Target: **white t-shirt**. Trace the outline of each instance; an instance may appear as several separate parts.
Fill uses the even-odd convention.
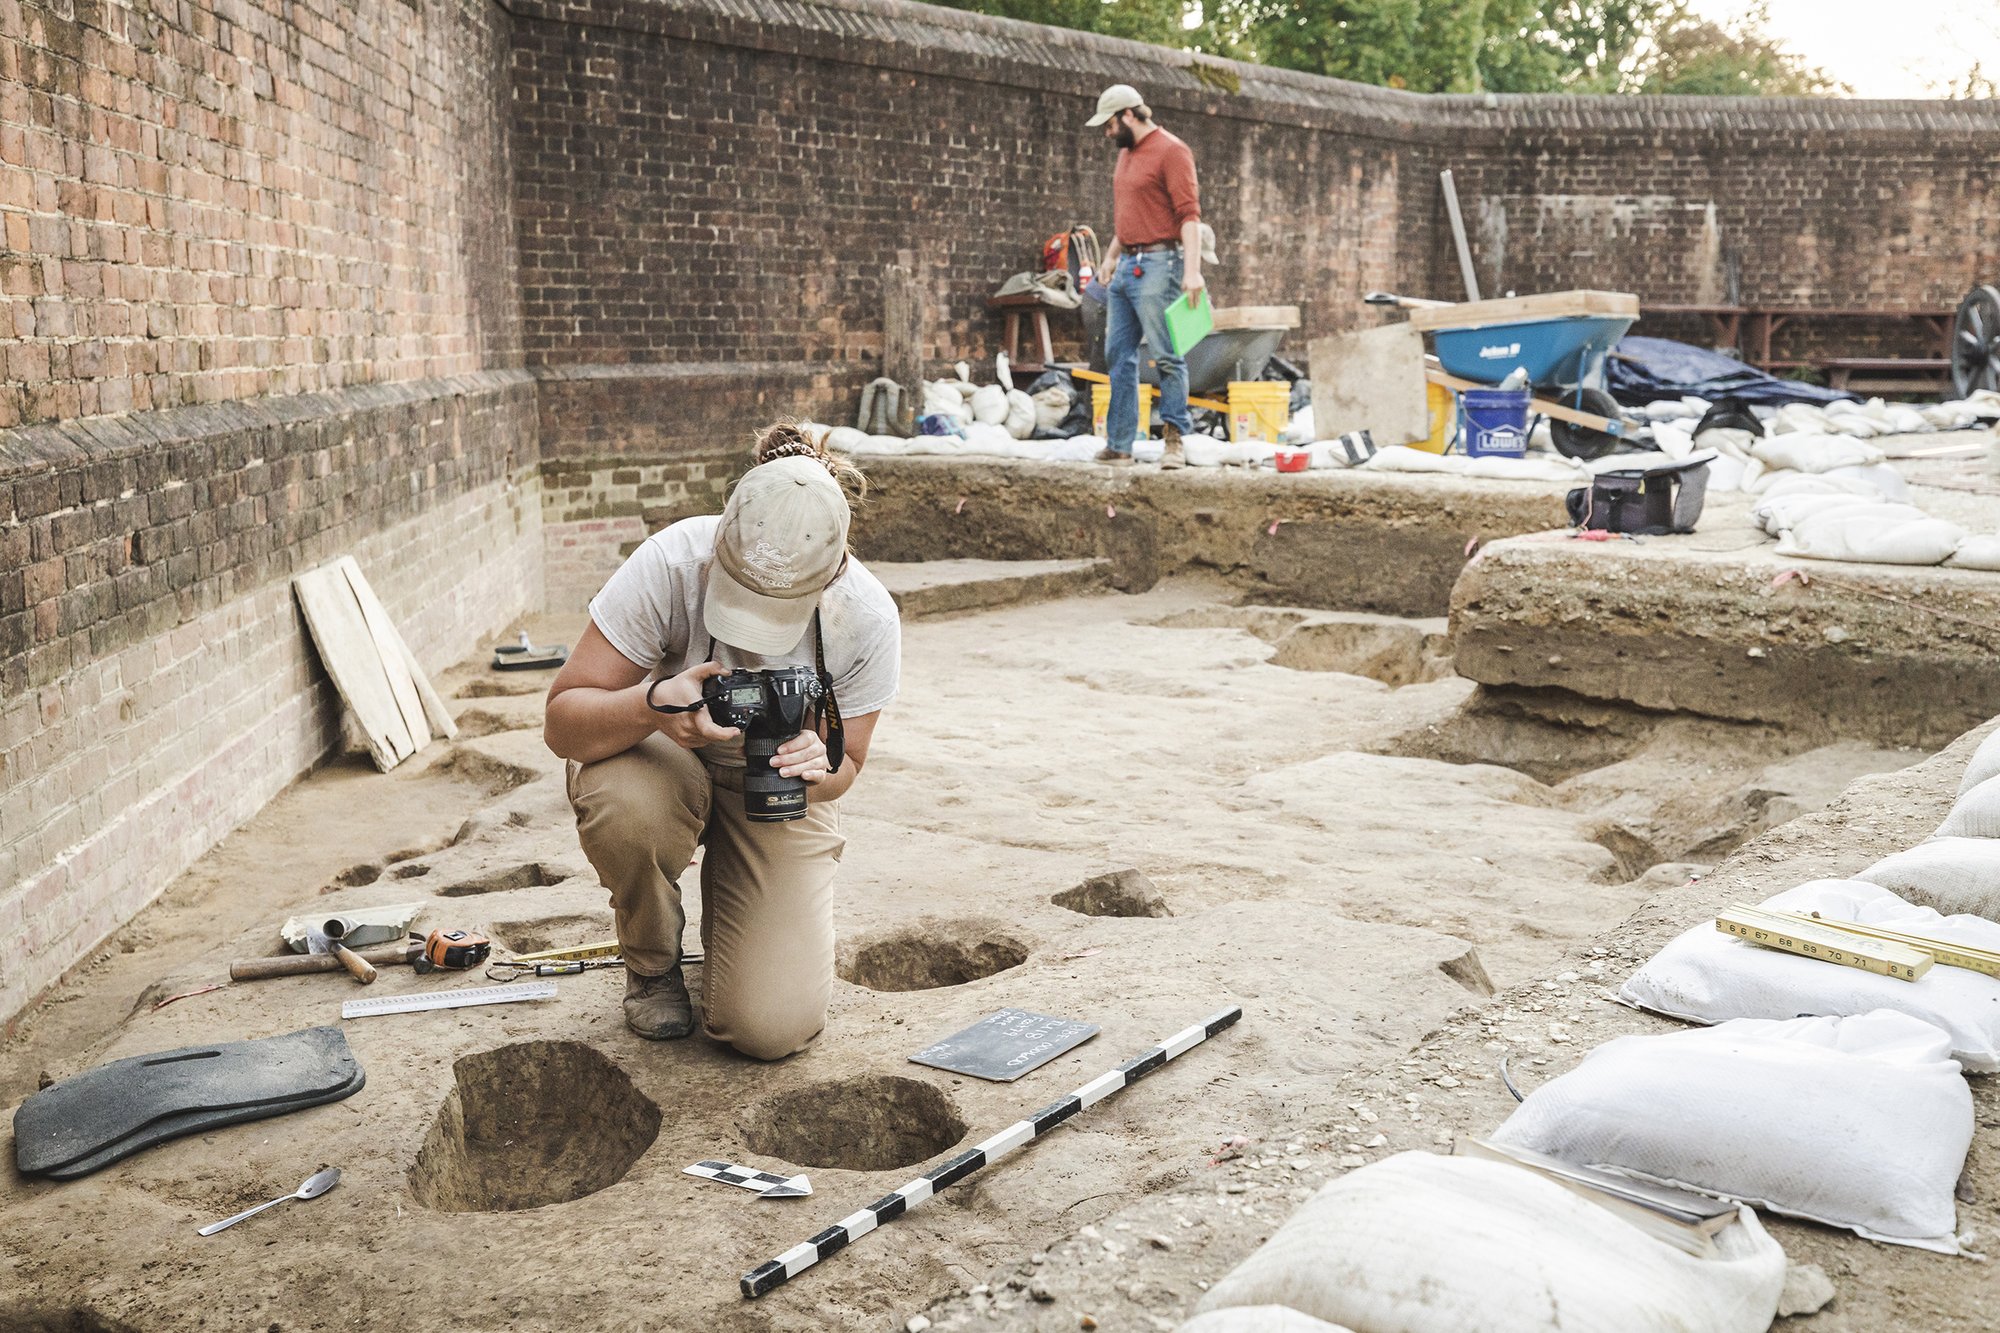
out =
[[[650,668],[652,680],[672,677],[709,659],[710,637],[702,620],[706,578],[720,516],[682,519],[650,537],[627,560],[590,602],[590,617],[610,644],[631,662]],[[879,712],[896,697],[900,674],[900,619],[892,596],[858,559],[849,558],[843,571],[820,595],[820,618],[825,634],[825,658],[843,718]],[[790,654],[766,657],[717,642],[713,659],[728,667],[758,668],[814,664],[813,634],[811,627]],[[705,747],[700,753],[715,762],[741,767],[741,741]]]

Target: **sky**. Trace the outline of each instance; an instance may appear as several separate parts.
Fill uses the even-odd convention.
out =
[[[1897,98],[1937,96],[1944,84],[1961,77],[1979,59],[1986,75],[2000,81],[2000,0],[1849,0],[1769,0],[1769,31],[1787,46],[1853,89],[1858,97]],[[1691,0],[1693,10],[1730,27],[1750,6],[1742,0]]]

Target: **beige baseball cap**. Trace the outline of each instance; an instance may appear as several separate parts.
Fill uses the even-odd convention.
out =
[[[757,465],[739,481],[722,514],[704,600],[706,630],[719,641],[760,655],[773,656],[791,652],[803,639],[823,589],[842,568],[851,513],[844,492],[819,460],[791,455]]]
[[[1106,88],[1099,96],[1096,115],[1086,122],[1087,127],[1096,127],[1104,124],[1120,111],[1139,107],[1145,104],[1144,100],[1136,89],[1129,85],[1117,84]]]

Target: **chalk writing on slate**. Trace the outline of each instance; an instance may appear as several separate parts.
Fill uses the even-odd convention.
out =
[[[1008,1007],[910,1056],[911,1061],[992,1081],[1010,1082],[1077,1046],[1100,1032],[1100,1026]]]

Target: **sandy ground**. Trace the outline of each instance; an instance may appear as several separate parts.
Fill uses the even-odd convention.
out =
[[[0,1327],[127,1328],[620,1327],[893,1328],[910,1317],[1053,1328],[1168,1326],[1308,1190],[1352,1163],[1505,1115],[1488,1045],[1502,1039],[1556,1070],[1598,1038],[1648,1021],[1601,1003],[1600,991],[1718,888],[1689,876],[1779,822],[1821,808],[1861,773],[1898,811],[1857,831],[1854,804],[1785,825],[1731,860],[1779,888],[1771,837],[1851,852],[1857,841],[1900,847],[1936,821],[1946,784],[1913,753],[1849,744],[1805,750],[1778,731],[1615,710],[1491,709],[1439,664],[1442,624],[1234,606],[1227,586],[1177,579],[1139,597],[1108,594],[914,623],[906,630],[905,689],[842,816],[849,843],[840,881],[841,982],[825,1036],[806,1055],[764,1067],[696,1041],[645,1044],[621,1027],[616,972],[562,979],[556,1002],[374,1019],[345,1025],[369,1084],[347,1101],[167,1144],[72,1184],[0,1177]],[[342,974],[241,984],[151,1010],[152,1000],[221,979],[228,958],[275,951],[277,922],[292,912],[424,899],[423,926],[471,925],[520,950],[608,935],[608,903],[574,843],[558,765],[539,743],[541,680],[488,673],[470,663],[440,678],[465,733],[395,775],[336,764],[302,782],[200,864],[23,1025],[0,1067],[5,1102],[107,1059],[330,1022],[358,989]],[[1186,1024],[1232,1002],[1246,1009],[1238,1027],[752,1306],[737,1296],[738,1275],[904,1180],[956,1144],[974,1142]],[[1101,1036],[1012,1085],[959,1078],[907,1062],[921,1046],[1007,1004],[1101,1023]],[[1922,1292],[1969,1326],[1971,1266],[1783,1227],[1787,1246],[1827,1262],[1846,1310],[1875,1311],[1862,1286]],[[1089,876],[1126,867],[1151,880],[1171,916],[1090,915],[1050,901]],[[812,1175],[813,1198],[776,1204],[681,1174],[710,1156]],[[347,1172],[339,1189],[203,1240],[194,1230],[332,1164]],[[465,984],[387,968],[371,995]],[[1251,1137],[1250,1155],[1211,1166],[1219,1143]],[[573,620],[535,625],[535,639],[574,638]]]

